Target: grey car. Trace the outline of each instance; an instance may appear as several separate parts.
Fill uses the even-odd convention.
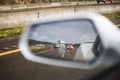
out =
[[[112,0],[96,0],[98,4],[101,2],[107,3],[108,2],[112,3]]]

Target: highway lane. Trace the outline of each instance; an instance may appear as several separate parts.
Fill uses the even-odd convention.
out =
[[[52,48],[54,49],[47,50],[42,53],[38,51],[39,52],[32,52],[39,56],[42,56],[56,59],[60,59],[73,61],[77,48],[72,49],[74,50],[69,50],[65,49],[65,54],[63,58],[62,57],[62,56],[59,52],[59,48]]]
[[[20,39],[15,39],[11,40],[8,40],[0,41],[0,53],[12,50],[18,49],[18,40]]]
[[[97,68],[93,70],[88,70],[76,69],[66,68],[55,66],[48,65],[36,63],[35,62],[31,62],[25,59],[21,53],[19,52],[16,53],[2,56],[0,56],[0,80],[82,80],[90,78],[95,75],[104,70],[103,68]],[[11,47],[11,46],[16,44],[17,47],[18,38],[17,40],[13,40],[1,42],[1,46],[2,45],[0,48],[4,51],[4,47],[7,46],[7,47]]]
[[[40,64],[33,62],[31,62],[25,59],[21,54],[22,53],[15,53],[17,54],[13,54],[0,57],[0,80],[82,80],[90,78],[95,75],[99,73],[105,69],[101,68],[98,68],[91,70],[73,69],[71,68],[66,68],[54,66],[48,65]]]

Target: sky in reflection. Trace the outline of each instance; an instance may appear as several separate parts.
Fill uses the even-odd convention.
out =
[[[62,40],[66,42],[67,43],[77,43],[90,42],[94,42],[96,38],[96,34],[93,28],[93,24],[88,20],[72,20],[74,21],[70,20],[72,21],[66,21],[56,22],[44,24],[32,27],[32,29],[30,33],[29,38],[32,39],[39,41],[51,42],[56,43],[59,41],[57,40]]]

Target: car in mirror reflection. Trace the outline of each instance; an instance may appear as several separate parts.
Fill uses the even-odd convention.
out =
[[[69,45],[65,48],[67,48],[67,50],[73,50],[75,48],[71,45]]]

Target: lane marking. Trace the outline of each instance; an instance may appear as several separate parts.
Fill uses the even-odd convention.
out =
[[[18,45],[14,45],[10,47],[16,48],[17,46]]]
[[[11,49],[9,47],[5,47],[4,49]]]
[[[53,48],[43,51],[41,51],[35,54],[44,53],[50,51],[51,51],[55,48]]]
[[[0,53],[0,56],[4,56],[9,54],[13,54],[13,53],[21,51],[19,50],[21,49],[17,49],[13,50],[5,52]]]

